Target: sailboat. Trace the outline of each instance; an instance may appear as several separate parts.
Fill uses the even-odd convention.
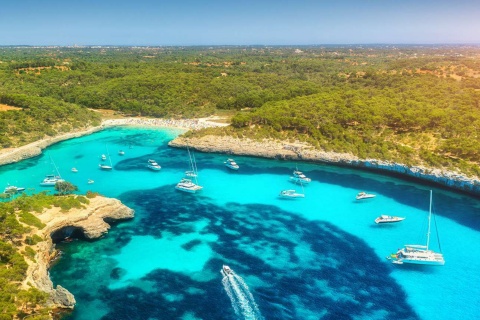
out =
[[[58,169],[53,161],[53,160],[50,156],[50,160],[56,172],[56,176],[55,174],[49,174],[45,176],[45,177],[40,184],[40,186],[44,186],[48,187],[53,186],[58,182],[62,182],[66,181],[62,179],[59,173]]]
[[[112,170],[113,168],[110,156],[108,150],[107,146],[106,149],[108,157],[109,163],[110,165],[103,164],[99,164],[99,168],[102,170],[109,171],[107,170]],[[103,161],[103,156],[105,155],[102,155],[102,159]],[[106,156],[105,157],[106,159]]]
[[[436,252],[430,249],[429,250],[430,241],[430,237],[432,209],[432,191],[430,191],[430,202],[428,220],[428,225],[427,238],[426,245],[406,245],[388,258],[392,260],[392,263],[397,264],[410,264],[433,265],[444,265],[445,261],[442,253]]]
[[[198,181],[197,179],[198,173],[194,156],[190,152],[187,145],[187,150],[189,155],[189,159],[191,170],[185,172],[185,174],[188,178],[182,178],[175,188],[180,191],[191,193],[195,193],[198,191],[202,190],[203,188],[202,186],[198,185]],[[190,178],[192,178],[196,181],[194,182]]]

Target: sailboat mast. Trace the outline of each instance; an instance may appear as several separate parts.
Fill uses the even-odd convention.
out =
[[[428,223],[427,240],[426,246],[426,250],[428,250],[429,246],[430,238],[431,218],[432,208],[432,195],[433,191],[431,189],[430,192],[430,201],[429,210]]]

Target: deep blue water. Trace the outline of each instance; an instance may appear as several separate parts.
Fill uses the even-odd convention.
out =
[[[43,156],[0,168],[0,183],[9,183],[29,188],[29,193],[43,190],[38,184],[45,174],[52,172],[51,157],[64,178],[80,187],[80,192],[97,191],[106,196],[119,198],[123,203],[137,211],[135,219],[115,225],[105,237],[96,241],[81,240],[57,244],[63,255],[50,271],[54,284],[61,284],[75,295],[78,304],[69,319],[349,319],[477,319],[480,308],[480,245],[480,201],[469,196],[434,188],[434,209],[446,265],[441,267],[393,266],[385,257],[403,245],[425,242],[430,186],[346,168],[243,157],[234,157],[241,170],[231,173],[223,164],[227,155],[195,153],[202,192],[194,195],[178,192],[173,188],[188,168],[188,156],[185,150],[169,148],[166,143],[180,131],[118,128],[53,145]],[[306,198],[293,201],[279,199],[277,195],[281,189],[303,189],[289,182],[289,176],[297,165],[313,182],[304,188]],[[375,225],[374,220],[380,214],[404,215],[407,220],[393,225]],[[98,169],[100,155],[109,152],[115,170],[106,173]],[[238,276],[238,282],[224,283],[220,271],[223,264],[229,265]],[[355,201],[355,193],[362,190],[375,193],[378,197],[364,202]],[[147,159],[155,159],[163,168],[158,173],[146,169]],[[437,234],[432,234],[433,249],[438,249],[436,241]],[[117,154],[119,148],[127,152],[123,157]],[[77,167],[79,173],[70,172],[71,167]],[[94,184],[87,184],[88,179],[96,180]],[[244,310],[259,310],[250,314]],[[249,293],[255,301],[248,300]]]

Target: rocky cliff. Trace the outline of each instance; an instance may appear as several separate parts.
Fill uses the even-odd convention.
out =
[[[183,148],[187,146],[199,151],[253,156],[288,160],[330,163],[397,173],[402,175],[432,182],[476,195],[480,195],[480,179],[477,177],[468,177],[460,173],[439,169],[429,168],[422,166],[409,166],[402,164],[374,159],[360,159],[350,154],[320,151],[304,143],[285,143],[280,141],[272,140],[257,141],[248,139],[240,139],[227,136],[204,136],[199,138],[193,137],[188,139],[181,137],[176,138],[169,143],[169,146]]]
[[[72,209],[67,212],[61,212],[59,208],[52,208],[44,210],[38,217],[47,226],[40,230],[34,232],[45,240],[36,245],[36,251],[35,262],[31,263],[27,271],[27,276],[23,283],[25,287],[32,285],[41,290],[50,294],[49,305],[55,308],[73,308],[75,304],[74,296],[66,289],[58,285],[55,289],[48,275],[48,269],[51,262],[57,255],[51,237],[54,233],[65,228],[70,227],[77,228],[83,231],[85,237],[90,239],[97,238],[108,232],[110,225],[104,220],[119,220],[133,218],[134,211],[122,204],[119,200],[97,196],[97,197],[90,199],[90,203],[82,209]]]

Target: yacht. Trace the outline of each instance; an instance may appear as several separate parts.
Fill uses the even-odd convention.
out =
[[[405,264],[437,265],[444,265],[445,261],[442,253],[433,251],[434,250],[429,249],[430,242],[430,238],[432,209],[432,191],[430,191],[430,202],[428,220],[428,227],[426,243],[425,245],[406,245],[388,258],[392,260],[392,263],[400,265]],[[438,232],[437,234],[437,241],[438,239]]]
[[[94,180],[90,179],[88,179],[87,183],[89,184],[93,184],[94,182]]]
[[[311,179],[305,176],[302,172],[298,170],[294,170],[293,172],[293,176],[290,177],[290,180],[295,183],[307,184],[311,182]]]
[[[125,153],[123,150],[120,150],[119,149],[118,154],[122,156],[126,154]]]
[[[229,266],[225,265],[223,265],[222,268],[221,272],[224,277],[227,277],[229,275],[233,275],[233,271]]]
[[[375,223],[377,224],[388,223],[393,223],[402,221],[406,218],[405,217],[401,217],[386,215],[381,215],[375,219]]]
[[[149,159],[148,162],[147,167],[152,170],[157,171],[161,169],[161,166],[159,165],[158,164],[155,160]]]
[[[196,184],[190,179],[184,178],[182,178],[180,182],[177,184],[175,188],[180,191],[182,191],[190,193],[195,193],[203,189],[203,187]]]
[[[74,166],[71,170],[72,172],[77,173],[78,172],[78,168],[77,170]]]
[[[369,194],[365,192],[359,192],[356,197],[356,200],[361,200],[373,198],[377,195],[371,194]]]
[[[66,181],[64,180],[58,175],[48,174],[50,175],[46,175],[42,182],[41,181],[40,186],[48,186],[46,187],[52,186],[56,186],[54,185],[58,182],[62,182]]]
[[[101,160],[104,161],[107,159],[106,155],[104,154],[101,155]]]
[[[232,159],[226,159],[228,160],[224,162],[227,168],[234,170],[238,170],[239,168],[238,164]]]
[[[4,193],[8,193],[13,194],[21,192],[22,192],[26,189],[24,187],[20,187],[12,186],[8,184],[7,183],[7,187],[4,189]]]
[[[103,164],[99,164],[99,168],[102,170],[107,171],[109,171],[113,169],[113,167],[110,156],[108,152],[108,148],[106,146],[109,161],[109,165]],[[107,159],[107,157],[103,153],[101,157],[102,161],[103,161]]]
[[[296,190],[282,190],[279,195],[282,198],[288,199],[303,198],[305,197],[305,195],[301,193],[297,193]]]

